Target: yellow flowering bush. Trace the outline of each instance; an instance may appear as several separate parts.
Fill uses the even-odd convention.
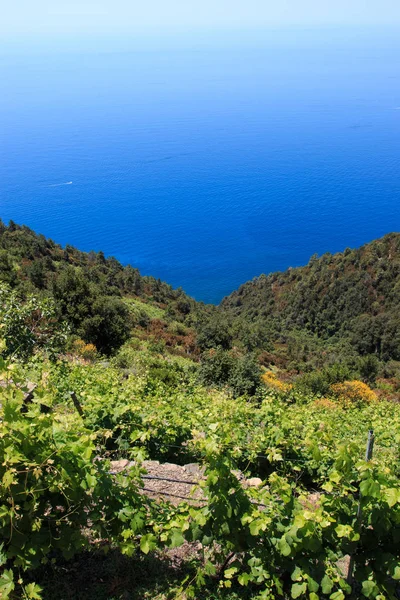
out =
[[[264,384],[268,387],[280,392],[287,392],[292,389],[292,385],[284,382],[280,381],[277,376],[273,371],[266,371],[261,377]]]
[[[97,355],[97,350],[95,345],[90,343],[85,343],[82,339],[78,339],[73,342],[73,350],[75,354],[84,359],[89,360],[93,360]]]
[[[354,380],[350,381],[346,381],[341,383],[332,384],[330,388],[332,395],[345,403],[372,402],[377,400],[377,395],[368,385],[358,380]]]

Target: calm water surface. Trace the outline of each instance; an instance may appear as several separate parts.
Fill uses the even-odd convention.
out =
[[[400,227],[400,36],[394,31],[343,31],[318,32],[265,32],[251,38],[212,38],[142,46],[129,40],[94,48],[44,48],[33,51],[2,48],[0,54],[0,77],[3,89],[0,99],[0,216],[27,225],[63,244],[70,243],[84,250],[100,250],[182,288],[197,299],[216,303],[241,283],[259,274],[306,263],[312,254],[355,247]]]

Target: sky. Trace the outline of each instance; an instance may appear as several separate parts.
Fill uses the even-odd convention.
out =
[[[163,33],[207,29],[213,30],[248,29],[264,27],[306,27],[341,26],[400,25],[400,0],[1,0],[0,35],[8,37],[24,36],[69,35],[83,34],[87,35],[137,33]]]

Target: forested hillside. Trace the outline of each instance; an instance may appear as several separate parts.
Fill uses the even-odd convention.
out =
[[[99,253],[85,253],[69,246],[64,248],[21,225],[0,226],[0,600],[181,600],[211,598],[215,600],[336,600],[368,598],[395,600],[400,597],[400,372],[396,345],[399,236],[392,234],[359,250],[313,260],[306,267],[264,277],[247,284],[217,307],[198,303],[182,292]],[[380,340],[364,347],[369,334]]]
[[[334,255],[327,253],[320,257],[313,256],[307,266],[261,276],[243,285],[224,300],[221,305],[222,309],[231,315],[264,327],[272,338],[285,340],[291,331],[302,330],[325,340],[347,340],[361,354],[373,354],[384,360],[400,358],[400,234],[393,233],[354,250],[349,249]]]
[[[191,359],[203,384],[223,388],[228,386],[235,395],[257,395],[263,370],[272,368],[283,383],[323,394],[328,393],[330,385],[348,380],[360,379],[369,384],[382,383],[396,398],[399,391],[400,327],[400,234],[390,234],[359,249],[311,259],[307,266],[259,277],[243,285],[217,307],[197,302],[182,291],[152,277],[142,276],[136,268],[122,265],[113,257],[105,257],[102,252],[82,252],[71,246],[65,248],[23,226],[10,222],[8,226],[0,222],[0,279],[6,287],[3,291],[3,312],[8,314],[8,346],[10,354],[22,347],[26,356],[40,346],[49,348],[54,323],[58,332],[52,339],[56,347],[73,353],[78,347],[83,352],[113,356],[128,368],[130,347],[144,343],[160,355],[180,355]],[[31,325],[29,343],[19,344],[11,314],[16,314],[15,307],[22,303],[30,317],[24,317]],[[32,318],[38,302],[48,302],[40,319]],[[64,326],[61,336],[58,325]]]
[[[89,343],[93,343],[99,351],[108,354],[120,347],[129,337],[132,327],[136,324],[147,323],[149,317],[140,303],[136,311],[130,311],[122,299],[133,297],[160,307],[167,312],[170,319],[184,320],[194,307],[199,305],[181,290],[173,290],[171,286],[157,279],[141,276],[138,270],[130,266],[125,267],[113,257],[105,257],[102,252],[82,252],[68,245],[64,248],[42,235],[37,234],[27,227],[17,225],[11,221],[7,227],[0,221],[0,280],[7,284],[24,298],[33,293],[54,299],[59,316],[71,326],[73,331]]]

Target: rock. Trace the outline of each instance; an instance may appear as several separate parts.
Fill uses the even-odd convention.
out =
[[[254,477],[244,480],[244,485],[247,487],[260,487],[262,484],[263,483],[261,479],[257,477]]]
[[[183,466],[186,473],[187,473],[194,476],[200,477],[203,475],[204,471],[204,467],[203,467],[197,463],[189,463]]]
[[[119,473],[124,470],[125,470],[130,467],[134,464],[133,462],[126,459],[120,459],[122,460],[111,461],[111,473]]]

